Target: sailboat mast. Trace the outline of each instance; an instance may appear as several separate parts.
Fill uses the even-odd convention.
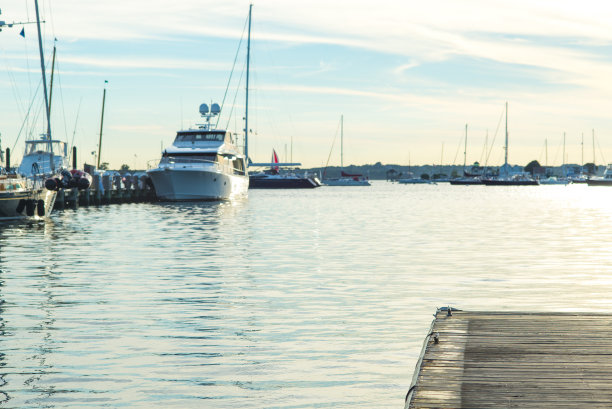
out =
[[[507,172],[508,168],[508,119],[508,104],[506,101],[505,108],[506,112],[505,127],[505,160],[504,164]]]
[[[97,163],[97,167],[99,170],[101,158],[102,136],[103,132],[104,112],[105,107],[106,85],[109,81],[105,80],[105,85],[103,93],[102,110],[101,115],[101,119],[99,137],[98,152]]]
[[[38,4],[38,0],[35,0],[35,4],[36,18],[38,37],[41,68],[43,85],[44,94],[45,102],[45,108],[47,123],[47,136],[48,140],[51,140],[51,130],[49,110],[49,102],[47,86],[45,69],[44,60],[44,56],[42,42],[42,38],[40,24],[40,20]],[[53,168],[53,161],[52,166]]]
[[[581,166],[584,166],[584,133],[582,133],[581,136]]]
[[[545,166],[548,167],[548,154],[547,143],[547,139],[545,139]]]
[[[244,142],[244,151],[246,162],[247,160],[247,167],[249,163],[248,146],[248,134],[249,130],[248,123],[248,107],[249,85],[250,56],[251,29],[252,3],[249,7],[248,28],[247,53],[246,70],[246,82],[245,105],[245,126],[244,133],[245,131]]]
[[[563,136],[563,158],[562,163],[563,167],[565,165],[566,157],[566,134],[564,131]]]
[[[596,158],[595,151],[595,141],[594,128],[592,131],[592,135],[593,153],[593,164],[595,165]]]
[[[465,127],[465,134],[464,151],[464,162],[463,167],[465,173],[466,164],[466,160],[467,144],[467,134],[468,124],[466,124]]]
[[[343,169],[343,115],[341,115],[341,169]]]
[[[56,55],[56,46],[54,42],[53,54],[52,59],[51,74],[49,90],[49,114],[50,114],[52,106],[53,85],[54,79],[54,70]]]

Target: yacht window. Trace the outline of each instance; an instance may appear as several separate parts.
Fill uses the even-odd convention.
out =
[[[211,141],[215,141],[220,142],[224,141],[225,133],[215,132],[195,132],[191,133],[181,133],[177,134],[175,141],[178,142],[190,142]]]

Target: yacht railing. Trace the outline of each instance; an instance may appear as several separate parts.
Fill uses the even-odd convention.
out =
[[[159,161],[157,167],[163,167],[172,169],[182,167],[186,165],[207,165],[220,172],[230,172],[243,175],[246,174],[244,169],[236,168],[230,165],[221,164],[218,161],[205,159],[180,157],[165,156]],[[154,164],[152,166],[152,161],[147,161],[147,170],[156,167]]]

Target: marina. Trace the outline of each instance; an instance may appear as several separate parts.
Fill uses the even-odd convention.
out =
[[[216,202],[147,202],[57,210],[45,221],[33,223],[4,223],[0,228],[0,300],[3,335],[0,339],[4,401],[7,407],[33,407],[45,405],[67,408],[111,406],[148,407],[153,405],[176,408],[198,407],[204,398],[211,408],[286,408],[328,406],[343,408],[402,407],[435,309],[449,304],[467,311],[523,311],[568,313],[579,312],[597,313],[611,308],[608,242],[590,232],[612,229],[612,213],[608,205],[612,190],[583,185],[460,189],[449,184],[403,185],[375,180],[366,190],[328,187],[302,190],[252,190],[248,198]]]
[[[605,30],[612,13],[600,4],[493,4],[480,0],[459,7],[452,2],[410,4],[399,2],[267,2],[258,7],[238,0],[176,3],[107,0],[104,4],[50,0],[6,1],[0,12],[0,407],[30,409],[144,408],[279,409],[327,408],[342,409],[401,408],[409,409],[612,408],[612,255],[612,147],[608,81],[612,67]]]

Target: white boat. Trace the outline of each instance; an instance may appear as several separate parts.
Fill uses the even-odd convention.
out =
[[[586,183],[590,186],[612,186],[612,164],[608,164],[607,168],[606,168],[602,177],[593,177],[589,179],[587,179]]]
[[[555,176],[552,176],[539,180],[540,185],[566,185],[570,182],[569,179],[563,178],[558,178]]]
[[[201,104],[200,113],[205,119],[207,123],[198,125],[198,128],[179,131],[172,145],[164,151],[157,168],[147,170],[155,189],[155,193],[159,199],[173,201],[204,200],[222,200],[247,195],[249,180],[245,165],[245,156],[238,151],[234,144],[231,133],[225,130],[213,129],[210,123],[211,118],[219,114],[220,108],[218,104],[212,104],[210,111],[206,104]]]
[[[210,110],[206,104],[200,105],[200,114],[205,118],[206,124],[197,124],[199,128],[179,131],[172,145],[164,151],[157,168],[147,170],[157,197],[162,200],[177,201],[200,200],[223,200],[248,195],[249,179],[247,168],[248,148],[248,106],[251,16],[252,6],[250,4],[248,22],[249,26],[247,48],[244,143],[244,154],[240,153],[235,145],[231,133],[225,130],[211,128],[211,118],[220,114],[222,108],[216,103],[211,105]]]
[[[401,184],[435,184],[435,182],[429,179],[417,178],[410,175],[407,176],[409,177],[397,179],[399,180],[396,181]]]
[[[361,174],[349,174],[344,172],[343,161],[343,114],[341,117],[341,178],[323,178],[323,184],[329,186],[369,186],[371,185],[367,177],[365,177]]]

